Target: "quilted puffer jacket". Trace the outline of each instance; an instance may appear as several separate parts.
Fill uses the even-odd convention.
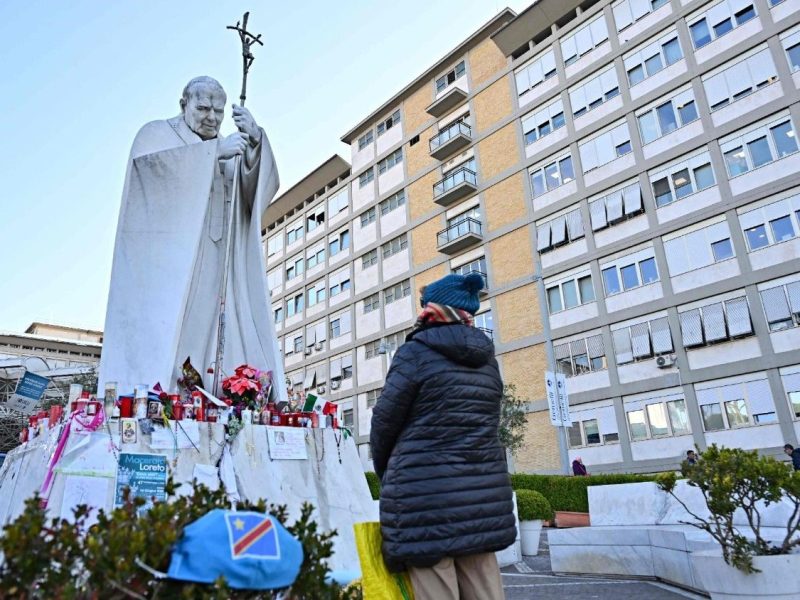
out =
[[[462,324],[445,324],[413,332],[395,354],[380,398],[373,411],[370,440],[375,470],[381,479],[380,514],[384,558],[391,571],[433,566],[443,558],[497,551],[513,543],[516,533],[510,482],[504,450],[499,443],[498,432],[502,384],[492,342],[482,331]]]

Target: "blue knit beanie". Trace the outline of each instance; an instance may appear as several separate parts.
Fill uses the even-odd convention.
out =
[[[474,315],[480,309],[480,302],[478,294],[484,286],[483,276],[475,271],[466,275],[450,274],[426,286],[423,294],[422,301],[423,306],[430,302],[464,310]]]

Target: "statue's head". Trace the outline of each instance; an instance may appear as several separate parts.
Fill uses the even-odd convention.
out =
[[[184,89],[180,103],[186,125],[204,140],[212,139],[217,136],[222,123],[227,96],[220,83],[207,75],[195,78],[188,82]]]

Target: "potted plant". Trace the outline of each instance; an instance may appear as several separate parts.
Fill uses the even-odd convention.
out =
[[[518,512],[520,524],[520,533],[522,554],[532,556],[538,554],[539,542],[543,520],[553,520],[553,511],[547,499],[538,491],[521,489],[516,491]]]
[[[684,461],[681,472],[688,485],[700,489],[708,510],[707,516],[698,516],[676,492],[677,474],[663,473],[657,480],[659,487],[673,497],[695,520],[687,523],[708,533],[720,546],[721,552],[696,552],[692,554],[693,568],[704,589],[716,600],[732,598],[800,598],[800,552],[800,472],[793,471],[790,465],[752,451],[735,448],[721,448],[714,445],[701,454],[696,464],[690,465]],[[787,510],[771,510],[771,515],[785,515],[780,528],[773,528],[771,537],[764,526],[765,508],[778,504]]]

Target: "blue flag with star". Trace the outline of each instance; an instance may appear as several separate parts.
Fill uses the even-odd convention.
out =
[[[168,576],[175,579],[205,583],[211,583],[222,575],[231,588],[258,590],[287,588],[295,581],[303,561],[302,545],[281,524],[276,518],[268,514],[250,511],[242,512],[214,509],[186,527],[183,536],[173,549]]]

